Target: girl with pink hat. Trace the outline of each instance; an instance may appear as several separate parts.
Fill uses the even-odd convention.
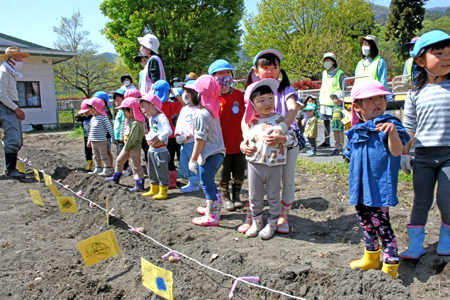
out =
[[[149,118],[150,129],[146,136],[146,139],[149,146],[148,155],[148,173],[151,183],[149,192],[142,194],[142,196],[149,196],[156,200],[162,200],[167,198],[167,194],[170,182],[169,169],[170,154],[167,148],[168,140],[172,133],[171,124],[162,110],[162,104],[161,100],[157,95],[151,94],[147,94],[140,99],[140,104],[145,116]]]
[[[350,262],[351,268],[359,267],[364,270],[373,269],[378,269],[380,265],[380,252],[379,239],[381,239],[384,257],[382,271],[396,279],[399,263],[399,259],[395,235],[390,222],[389,207],[398,205],[397,191],[398,175],[400,166],[402,147],[409,141],[410,137],[398,118],[385,113],[387,105],[386,96],[390,94],[379,81],[371,79],[356,82],[351,92],[352,106],[352,128],[346,132],[348,138],[345,155],[350,160],[349,183],[349,192],[350,204],[355,206],[357,218],[363,233],[365,245],[365,253],[362,259]]]
[[[110,176],[114,170],[111,167],[112,162],[108,154],[107,147],[107,136],[108,132],[113,138],[114,134],[114,131],[111,123],[104,110],[105,103],[102,99],[94,97],[88,100],[87,105],[90,113],[93,117],[90,123],[90,130],[87,145],[87,147],[92,147],[93,153],[93,159],[95,163],[95,170],[88,174],[92,174],[104,176]],[[103,173],[101,170],[101,161],[103,161]]]
[[[90,124],[92,117],[92,116],[89,112],[89,108],[87,104],[88,100],[90,99],[86,99],[82,101],[81,106],[81,110],[80,110],[75,118],[76,121],[82,123],[84,139],[85,158],[87,163],[87,166],[85,170],[89,172],[93,171],[92,149],[91,147],[87,147],[87,143],[89,135],[90,128]]]
[[[260,52],[254,57],[253,66],[247,77],[245,85],[246,89],[252,83],[263,79],[270,78],[278,80],[281,74],[282,79],[277,90],[274,92],[275,102],[274,111],[281,114],[285,120],[279,124],[282,129],[279,134],[274,134],[268,137],[267,141],[270,146],[276,145],[283,141],[285,132],[290,128],[296,133],[300,147],[296,146],[287,148],[286,164],[284,165],[281,179],[282,185],[282,211],[278,223],[277,231],[280,233],[289,233],[288,215],[295,196],[295,169],[299,150],[305,148],[305,140],[299,129],[295,119],[297,114],[297,103],[298,97],[297,93],[291,85],[286,73],[281,67],[281,63],[283,56],[279,51],[272,49],[268,49]],[[248,139],[245,139],[245,133],[250,129],[243,118],[242,127],[245,141],[244,146],[248,147]],[[248,211],[246,220],[251,220]]]
[[[141,164],[141,160],[140,156],[142,140],[144,133],[144,128],[143,126],[144,118],[140,110],[139,102],[133,98],[125,98],[117,109],[121,109],[126,119],[128,119],[129,129],[124,132],[124,146],[116,159],[115,166],[115,171],[112,178],[105,179],[105,181],[113,181],[118,183],[123,174],[123,167],[125,162],[129,159],[131,159],[134,173],[136,177],[135,179],[136,183],[134,188],[129,190],[133,192],[140,192],[144,191],[144,186],[145,176]]]
[[[195,142],[193,151],[189,163],[189,170],[197,175],[197,165],[199,170],[202,187],[206,197],[206,209],[200,208],[198,209],[200,213],[204,213],[203,217],[194,218],[192,222],[197,225],[204,226],[218,226],[220,221],[221,202],[214,179],[217,172],[222,164],[226,150],[224,144],[220,122],[219,118],[220,102],[219,98],[221,87],[217,80],[213,76],[207,75],[202,75],[192,84],[187,84],[183,87],[195,90],[198,94],[200,102],[200,110],[196,115],[194,119],[194,136]]]

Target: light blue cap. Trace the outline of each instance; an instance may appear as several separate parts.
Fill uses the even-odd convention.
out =
[[[416,43],[415,43],[413,51],[413,56],[416,57],[420,51],[422,49],[428,46],[445,40],[449,40],[450,39],[450,35],[442,31],[438,30],[433,30],[422,35]]]
[[[227,61],[222,59],[218,59],[220,60],[217,60],[210,65],[208,70],[208,74],[211,75],[217,72],[227,70],[235,71]]]
[[[93,97],[96,97],[101,99],[105,101],[105,103],[109,106],[107,107],[112,107],[109,100],[109,96],[106,92],[102,91],[99,91],[95,93]]]
[[[171,90],[170,86],[168,82],[164,80],[158,80],[157,82],[153,84],[153,94],[157,95],[161,100],[162,103],[166,102],[168,99],[168,91]]]

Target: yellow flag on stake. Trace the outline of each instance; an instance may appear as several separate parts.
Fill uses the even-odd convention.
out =
[[[86,267],[88,267],[110,257],[120,254],[120,250],[117,243],[113,230],[109,230],[109,231],[99,234],[93,237],[87,239],[78,243],[78,246],[84,260]]]
[[[78,211],[76,203],[74,197],[56,197],[59,207],[61,212],[66,213],[78,213]]]
[[[25,174],[26,172],[23,162],[17,162],[17,165],[16,163],[19,172]]]
[[[40,194],[39,191],[30,189],[29,191],[32,198],[33,203],[37,204],[38,205],[44,206],[44,204]]]
[[[59,197],[57,196],[62,196],[62,195],[58,188],[54,185],[50,185],[48,186],[49,188],[52,192],[54,196]]]
[[[141,256],[142,281],[144,286],[154,292],[158,295],[165,298],[169,300],[174,300],[173,283],[173,276],[172,272],[166,270],[158,267],[152,264],[143,258]]]
[[[40,178],[39,171],[36,169],[34,169],[34,171],[35,179],[40,182]]]
[[[52,185],[52,179],[50,175],[44,174],[43,174],[45,182],[45,183],[47,186]]]

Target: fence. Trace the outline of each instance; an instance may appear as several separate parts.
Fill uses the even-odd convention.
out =
[[[85,99],[78,99],[76,100],[60,100],[56,101],[57,105],[58,111],[68,111],[73,109],[78,110],[81,108],[81,102]]]
[[[306,99],[310,95],[315,97],[318,100],[320,93],[320,89],[316,89],[312,90],[299,90],[297,91],[298,95],[298,97],[302,99]]]

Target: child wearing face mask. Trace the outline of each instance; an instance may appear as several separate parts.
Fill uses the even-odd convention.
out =
[[[355,70],[355,76],[358,77],[363,76],[367,76],[382,83],[385,89],[388,90],[388,84],[387,67],[384,59],[380,55],[379,57],[378,41],[377,37],[373,35],[369,35],[364,37],[360,37],[359,42],[361,47],[362,55],[363,59],[359,61]],[[356,79],[355,83],[359,81]]]
[[[357,82],[352,89],[351,94],[352,103],[351,116],[352,128],[346,132],[348,138],[345,154],[350,161],[349,181],[349,201],[355,208],[358,221],[363,233],[365,248],[364,256],[359,260],[352,261],[350,265],[352,269],[359,267],[364,270],[373,269],[378,269],[380,265],[380,251],[379,240],[381,240],[383,248],[383,262],[382,271],[396,279],[399,265],[399,258],[395,235],[390,222],[389,208],[398,205],[397,191],[398,175],[401,159],[400,155],[404,145],[408,143],[410,137],[399,119],[388,114],[384,115],[387,105],[386,96],[391,93],[386,91],[381,83],[372,79],[365,79]]]
[[[245,109],[244,96],[239,90],[233,89],[233,69],[229,63],[223,59],[219,59],[212,63],[208,70],[209,75],[212,75],[219,83],[221,87],[221,92],[219,96],[220,104],[221,108],[219,114],[223,138],[226,150],[226,154],[222,165],[217,173],[216,178],[219,182],[221,188],[223,205],[226,210],[231,211],[244,206],[240,198],[240,192],[244,180],[247,163],[245,156],[240,150],[240,145],[241,141],[238,137],[242,136],[241,122],[244,114]],[[231,196],[229,190],[229,182],[232,181]]]
[[[200,181],[198,175],[189,170],[189,162],[193,149],[195,141],[194,136],[194,117],[198,114],[199,110],[198,94],[195,90],[184,87],[187,84],[193,84],[195,80],[191,80],[185,83],[181,83],[180,85],[183,89],[182,99],[186,105],[181,109],[175,129],[175,136],[177,143],[181,145],[179,165],[179,171],[182,175],[184,177],[189,179],[189,183],[181,188],[180,190],[185,193],[189,193],[200,189]]]
[[[331,130],[330,130],[332,118],[334,103],[330,96],[335,93],[343,90],[343,84],[345,77],[343,71],[337,68],[337,61],[336,56],[332,53],[325,53],[322,62],[325,69],[322,75],[322,83],[320,91],[319,101],[320,105],[320,119],[324,121],[324,142],[318,146],[319,148],[326,147],[330,147],[330,142]]]
[[[119,88],[121,89],[128,90],[133,89],[137,89],[133,84],[132,86],[133,81],[131,75],[127,74],[121,76],[121,82],[124,84]]]

